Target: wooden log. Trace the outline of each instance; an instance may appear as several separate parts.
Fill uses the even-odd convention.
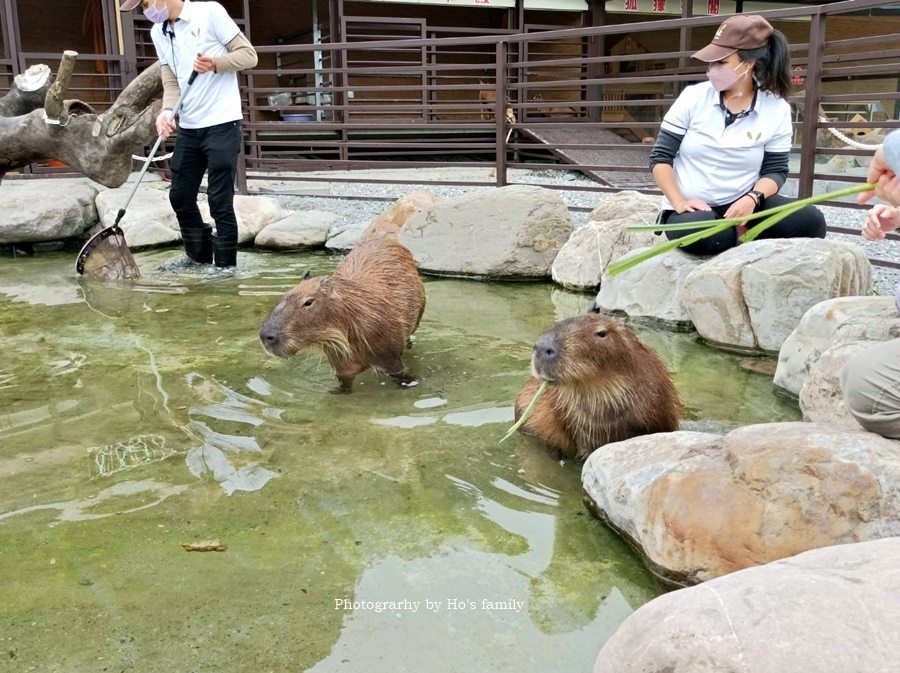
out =
[[[87,104],[77,100],[60,100],[61,106],[56,118],[64,121],[59,124],[47,123],[49,116],[42,108],[14,117],[0,117],[0,179],[8,171],[41,161],[59,160],[105,186],[113,188],[124,184],[132,170],[132,155],[139,152],[156,138],[155,121],[162,104],[157,100],[162,90],[159,64],[154,64],[138,76],[123,92],[109,110],[99,115]]]
[[[26,72],[20,74],[15,77],[10,91],[4,96],[0,98],[0,117],[11,117],[26,114],[42,106],[53,79],[51,69],[45,63],[29,67]]]

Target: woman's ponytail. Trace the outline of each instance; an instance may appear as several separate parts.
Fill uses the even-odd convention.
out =
[[[787,98],[791,91],[790,55],[786,38],[780,31],[774,30],[768,41],[767,45],[758,49],[748,50],[742,50],[738,52],[742,60],[756,59],[754,74],[760,89],[769,91],[782,98]]]

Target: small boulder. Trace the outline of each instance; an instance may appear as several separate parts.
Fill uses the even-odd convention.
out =
[[[259,247],[280,249],[321,246],[326,242],[329,230],[338,218],[336,214],[322,211],[313,210],[296,212],[262,229],[255,239],[255,245]]]
[[[329,249],[339,251],[343,251],[350,250],[356,247],[359,243],[363,233],[370,224],[366,222],[357,222],[355,223],[331,226],[325,246]]]
[[[559,252],[551,268],[552,279],[565,287],[575,289],[594,289],[600,284],[602,275],[608,264],[637,248],[653,246],[664,238],[649,231],[628,231],[628,227],[641,224],[654,224],[659,212],[659,197],[648,196],[634,191],[622,191],[604,199],[592,212],[584,225],[575,230]]]
[[[412,214],[422,208],[438,203],[442,199],[426,192],[420,191],[414,191],[405,195],[393,203],[388,209],[377,216],[365,230],[359,242],[374,238],[385,236],[396,238],[398,232]]]
[[[288,214],[277,199],[263,196],[254,196],[234,195],[234,208],[238,226],[238,243],[242,244],[255,240],[256,236],[267,226],[282,219]],[[202,202],[198,205],[204,222],[215,223],[210,213],[208,202]]]
[[[858,341],[883,341],[900,336],[900,318],[893,297],[851,296],[832,299],[816,304],[804,314],[798,324],[781,346],[774,381],[776,388],[795,397],[799,395],[811,367],[824,351],[832,347]]]
[[[551,189],[533,186],[515,185],[470,194],[459,198],[439,202],[414,212],[398,233],[397,240],[411,251],[420,270],[440,275],[482,276],[504,278],[546,278],[559,250],[572,232],[572,223],[567,206],[560,196]]]
[[[582,471],[583,492],[590,509],[635,544],[656,574],[674,584],[691,585],[820,547],[900,535],[900,443],[872,433],[845,430],[833,425],[796,422],[751,425],[737,428],[724,435],[685,431],[643,436],[605,446],[591,454]]]
[[[623,313],[636,322],[650,323],[679,331],[690,331],[693,326],[682,298],[686,279],[691,272],[705,262],[707,258],[692,256],[677,249],[649,259],[615,276],[604,275],[596,302],[601,311],[615,314]],[[638,248],[624,257],[639,253],[648,248]]]
[[[99,219],[95,201],[99,190],[86,181],[49,180],[5,180],[0,191],[0,244],[50,241],[76,237],[97,223]]]
[[[836,240],[798,238],[761,240],[737,246],[714,257],[694,270],[686,279],[683,298],[692,322],[702,337],[710,344],[732,350],[777,353],[808,309],[822,301],[838,297],[870,293],[872,285],[872,271],[870,262],[860,247],[852,243]]]
[[[900,660],[900,539],[894,538],[813,550],[781,561],[743,571],[694,587],[658,596],[628,617],[602,648],[594,666],[594,673],[738,673],[887,673],[897,670]]]
[[[850,413],[845,403],[840,380],[841,370],[849,359],[857,353],[871,347],[876,342],[866,341],[855,341],[834,346],[824,351],[819,358],[810,364],[809,370],[800,392],[799,401],[804,421],[828,423],[852,430],[864,430]]]
[[[154,188],[146,188],[142,186],[138,188],[127,207],[125,215],[120,224],[128,246],[134,250],[170,244],[181,240],[179,225],[169,200],[169,192]],[[119,188],[102,191],[96,198],[96,204],[103,228],[112,226],[132,187],[130,184]]]

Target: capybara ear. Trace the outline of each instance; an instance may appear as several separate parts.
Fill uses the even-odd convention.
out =
[[[301,278],[301,282],[309,279],[312,277],[311,270],[307,269],[304,273]]]
[[[599,314],[600,313],[600,309],[596,303],[597,302],[591,302],[591,303],[588,307],[586,312],[589,313]]]

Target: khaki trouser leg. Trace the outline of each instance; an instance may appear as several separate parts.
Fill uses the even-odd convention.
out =
[[[849,359],[841,373],[841,384],[846,405],[855,419],[867,430],[889,438],[900,439],[900,338],[878,344],[862,351]]]

